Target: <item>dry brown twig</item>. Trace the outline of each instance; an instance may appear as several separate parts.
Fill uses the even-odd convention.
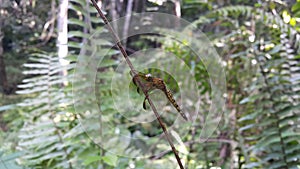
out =
[[[157,110],[152,101],[148,96],[146,92],[145,88],[139,77],[138,76],[137,81],[138,85],[142,87],[141,88],[149,103],[151,108],[153,111],[165,135],[170,146],[174,154],[180,169],[184,169],[183,164],[182,164],[177,151],[171,139],[171,137],[167,130],[166,126],[165,125],[162,121],[157,111]],[[102,12],[97,3],[95,0],[91,0],[98,13],[104,22],[107,26],[113,37],[119,49],[124,57],[127,64],[133,73],[133,76],[135,76],[137,72],[133,66],[126,52],[126,51],[122,45],[118,36],[114,31],[112,27],[105,16]]]

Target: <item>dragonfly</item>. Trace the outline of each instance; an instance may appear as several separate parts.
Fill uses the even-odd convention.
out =
[[[176,109],[180,114],[186,121],[188,120],[186,116],[181,110],[179,106],[175,100],[171,91],[167,88],[165,83],[162,79],[157,77],[153,77],[151,74],[147,74],[140,72],[132,73],[134,72],[130,71],[131,76],[133,77],[132,79],[133,83],[137,88],[137,92],[140,93],[140,86],[138,86],[137,80],[138,76],[139,78],[143,84],[146,96],[143,102],[143,108],[146,109],[146,100],[148,96],[149,92],[154,91],[152,90],[158,89],[162,91],[170,102]]]

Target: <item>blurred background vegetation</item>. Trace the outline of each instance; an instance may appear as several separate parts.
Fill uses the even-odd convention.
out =
[[[129,140],[121,147],[115,147],[114,138],[107,142],[104,150],[92,141],[81,127],[78,118],[89,118],[86,112],[75,112],[73,105],[72,88],[80,87],[80,82],[71,83],[77,56],[83,52],[82,47],[91,32],[106,28],[89,0],[0,0],[0,153],[0,169],[43,168],[95,168],[99,169],[148,168],[177,168],[176,161],[169,147],[158,146],[167,141],[162,137],[157,137],[163,132],[157,123],[145,124],[134,124],[117,114],[111,99],[110,83],[112,71],[122,59],[114,45],[103,40],[100,50],[104,52],[112,48],[108,53],[109,57],[106,62],[98,67],[95,90],[101,101],[102,118],[111,125],[119,126],[118,131],[130,137],[137,137],[152,140],[146,143]],[[199,30],[205,33],[221,57],[226,70],[227,85],[226,110],[218,128],[206,142],[201,143],[200,136],[203,125],[201,121],[209,110],[203,106],[199,121],[192,126],[189,132],[185,131],[184,124],[176,127],[186,134],[182,139],[187,152],[178,152],[186,168],[193,169],[225,168],[238,169],[246,168],[300,169],[300,47],[299,43],[300,19],[300,1],[291,0],[151,0],[97,0],[110,21],[131,14],[145,12],[160,12],[175,15],[188,21]],[[170,43],[167,37],[149,35],[131,37],[123,41],[129,54],[142,49],[157,48],[170,52],[184,61],[193,69],[201,93],[200,98],[202,105],[210,105],[210,94],[211,90],[209,77],[201,60],[195,59],[192,52],[178,43]],[[143,150],[143,144],[151,145],[151,151],[147,152],[148,158],[131,158],[117,155],[106,150],[114,149],[119,153],[129,152],[133,156],[139,150]],[[123,31],[124,38],[130,28],[130,19],[127,24],[114,26]],[[88,130],[95,131],[100,130],[96,120]],[[171,82],[175,97],[178,87],[176,83]],[[164,117],[166,123],[172,123],[173,117]],[[138,116],[138,112],[129,112],[133,116]],[[144,16],[148,18],[140,22],[146,22],[152,16]]]

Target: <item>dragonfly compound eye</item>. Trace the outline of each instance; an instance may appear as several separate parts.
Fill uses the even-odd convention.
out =
[[[154,81],[153,80],[153,78],[151,74],[146,74],[145,77],[148,82]]]

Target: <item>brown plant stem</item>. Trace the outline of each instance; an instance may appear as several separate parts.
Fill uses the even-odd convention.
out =
[[[150,105],[150,106],[154,113],[166,137],[168,142],[170,145],[173,152],[175,156],[180,169],[184,169],[184,168],[179,157],[178,152],[173,144],[170,136],[165,125],[162,121],[157,111],[157,110],[152,101],[148,96],[146,93],[143,83],[142,84],[139,76],[137,76],[137,83],[141,86],[142,90],[148,101]],[[125,50],[122,45],[118,36],[114,31],[112,27],[105,16],[104,15],[101,10],[98,6],[95,0],[91,0],[94,6],[98,12],[100,16],[104,22],[107,26],[113,37],[119,49],[124,57],[126,61],[126,62],[133,73],[133,76],[135,76],[137,71],[136,71],[128,57],[128,56]]]

